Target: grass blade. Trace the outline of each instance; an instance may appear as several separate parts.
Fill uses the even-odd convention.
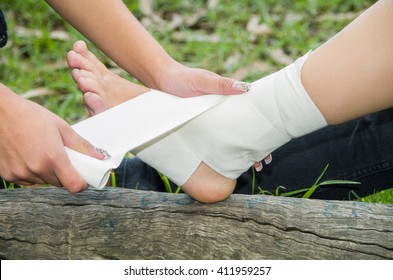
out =
[[[328,180],[330,181],[325,181],[320,183],[319,186],[326,185],[334,185],[338,184],[342,185],[349,184],[360,184],[360,182],[354,181],[338,180]]]

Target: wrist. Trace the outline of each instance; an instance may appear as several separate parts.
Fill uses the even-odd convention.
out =
[[[166,92],[170,92],[173,87],[173,74],[177,72],[180,68],[185,67],[173,59],[174,58],[169,57],[167,58],[163,58],[156,62],[156,66],[152,67],[151,76],[150,74],[151,80],[151,84],[145,84],[150,87],[156,89]]]

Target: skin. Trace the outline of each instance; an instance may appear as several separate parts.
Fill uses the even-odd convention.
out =
[[[305,63],[302,70],[302,83],[312,99],[322,113],[329,124],[339,124],[357,117],[393,107],[393,58],[392,54],[393,38],[393,1],[383,0],[375,4],[335,36],[313,52]]]
[[[192,96],[213,93],[237,94],[243,92],[241,86],[232,79],[224,78],[205,70],[186,67],[172,59],[165,51],[143,27],[120,0],[47,0],[49,4],[110,57],[130,73],[152,88],[156,88],[177,95],[184,92],[188,96]],[[98,159],[104,159],[103,155],[94,150],[93,146],[74,132],[68,124],[47,110],[32,102],[22,99],[4,85],[0,83],[0,132],[2,136],[0,140],[0,177],[6,180],[25,185],[48,183],[52,185],[64,187],[71,192],[78,192],[86,189],[87,185],[70,163],[63,146],[65,146]],[[167,71],[161,71],[165,65]]]
[[[187,67],[175,61],[146,30],[132,14],[121,0],[46,0],[47,3],[112,59],[121,67],[148,87],[161,90],[178,96],[187,97],[213,93],[218,94],[237,94],[245,92],[239,84],[234,79],[225,78],[206,70]],[[176,83],[172,81],[183,81]]]
[[[79,88],[84,93],[84,101],[87,108],[91,115],[97,114],[146,92],[151,89],[131,82],[109,71],[102,62],[99,61],[96,56],[88,50],[86,45],[83,41],[79,41],[74,44],[73,49],[67,55],[67,62],[72,69],[72,76]],[[187,182],[181,188],[192,197],[200,202],[209,203],[220,201],[226,199],[232,194],[236,184],[236,180],[227,178],[218,173],[202,162]],[[256,163],[256,168],[261,167],[263,163]],[[265,160],[266,163],[271,161],[270,155]]]
[[[329,124],[339,124],[363,115],[393,107],[393,57],[390,50],[393,42],[393,1],[383,0],[377,3],[339,33],[313,52],[306,61],[302,69],[301,79],[306,90]],[[119,77],[109,72],[101,62],[92,54],[88,51],[86,45],[82,42],[77,42],[67,58],[70,67],[74,68],[72,75],[84,95],[86,105],[93,114],[100,112],[149,90],[124,80],[120,82]],[[233,191],[235,184],[235,180],[230,180],[215,172],[202,162],[196,171],[183,187],[184,191],[194,198],[203,202],[215,202],[227,198]],[[110,85],[117,82],[117,90]]]
[[[23,99],[2,84],[0,84],[0,119],[2,120],[0,126],[0,135],[2,135],[0,143],[0,163],[1,177],[9,181],[24,185],[49,183],[56,186],[64,186],[71,192],[77,192],[87,188],[87,184],[71,164],[64,149],[65,146],[96,158],[103,159],[103,155],[94,150],[93,146],[76,134],[66,122],[42,107],[30,101]]]
[[[138,95],[149,91],[149,88],[136,84],[122,78],[117,75],[110,72],[87,48],[86,43],[79,41],[74,44],[73,50],[67,54],[67,61],[70,67],[73,68],[72,75],[79,88],[84,94],[84,101],[89,111],[92,115],[97,114]],[[181,187],[185,192],[198,201],[205,203],[211,203],[223,200],[229,197],[232,193],[236,184],[236,180],[228,179],[215,171],[202,162],[187,182]]]

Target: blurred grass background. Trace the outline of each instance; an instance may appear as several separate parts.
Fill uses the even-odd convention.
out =
[[[169,1],[159,0],[125,0],[126,5],[173,57],[186,65],[208,69],[223,75],[247,81],[251,81],[275,70],[308,51],[317,47],[341,29],[375,1],[349,0],[303,0],[299,1],[279,0],[176,0]],[[0,81],[14,90],[51,110],[72,124],[86,116],[81,95],[70,77],[70,73],[65,61],[65,55],[75,41],[84,38],[49,7],[45,1],[29,0],[8,0],[0,2],[0,7],[5,14],[8,22],[9,42],[6,48],[0,50]],[[90,48],[112,69],[117,67],[89,43]],[[119,68],[114,70],[127,77]]]
[[[376,1],[366,0],[302,0],[298,1],[282,0],[174,0],[170,1],[158,0],[125,0],[124,2],[134,14],[174,58],[184,64],[194,67],[204,68],[223,75],[246,81],[252,81],[276,70],[291,62],[309,50],[316,48],[335,34]],[[72,80],[65,59],[66,54],[76,40],[82,39],[87,40],[67,23],[43,1],[31,0],[6,0],[0,2],[0,8],[5,13],[8,25],[9,41],[6,47],[0,50],[0,82],[6,85],[16,92],[42,105],[72,124],[88,116],[82,102],[82,96]],[[133,79],[101,53],[95,47],[88,43],[91,50],[111,69],[126,78]],[[392,193],[390,189],[388,195],[392,203]],[[374,202],[382,200],[378,198]]]

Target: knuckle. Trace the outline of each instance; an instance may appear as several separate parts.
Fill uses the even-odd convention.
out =
[[[24,167],[14,167],[12,172],[8,172],[8,174],[6,174],[5,178],[7,181],[11,181],[14,182],[23,180],[24,181],[29,181],[29,179],[31,176],[31,172],[27,168],[23,166]]]
[[[17,181],[18,179],[13,172],[5,171],[6,172],[2,172],[1,176],[5,181],[12,182]]]
[[[71,193],[77,193],[87,189],[88,185],[83,179],[77,172],[70,169],[68,169],[67,172],[62,172],[64,176],[65,173],[66,175],[65,177],[60,175],[59,179],[61,183],[61,185]]]
[[[13,176],[14,176],[14,178],[19,180],[20,179],[26,179],[28,177],[28,173],[29,173],[27,168],[15,168]]]
[[[77,193],[82,191],[86,189],[87,187],[87,183],[83,181],[79,180],[72,180],[64,186],[70,193]]]
[[[57,126],[60,131],[67,132],[68,132],[70,128],[71,129],[68,123],[64,120],[60,118],[58,118],[57,121]]]
[[[219,90],[223,92],[228,91],[230,90],[232,83],[232,81],[228,79],[224,78],[220,78],[222,79],[219,79]]]
[[[85,151],[89,151],[93,149],[94,147],[91,143],[86,140],[83,139],[83,148]]]
[[[52,171],[52,168],[55,162],[54,158],[56,156],[49,153],[44,153],[46,154],[42,155],[41,159],[34,162],[29,165],[29,170],[33,173],[38,175],[42,175],[51,171]]]

